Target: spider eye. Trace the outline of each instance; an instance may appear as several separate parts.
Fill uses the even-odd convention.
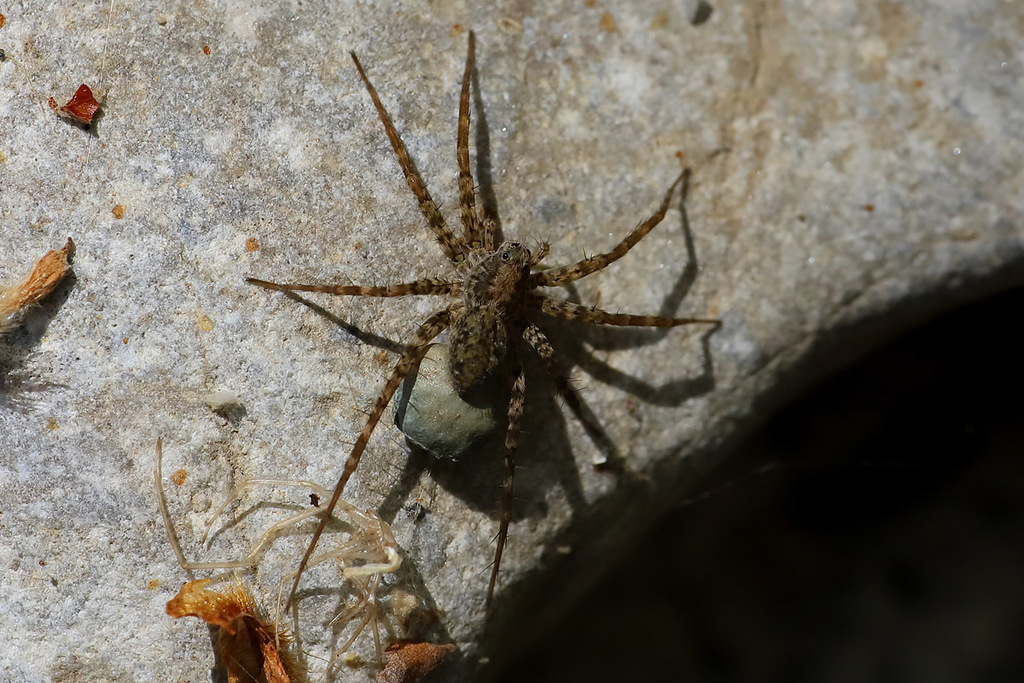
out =
[[[504,261],[508,261],[510,257],[510,252],[506,251],[501,254],[501,259]]]

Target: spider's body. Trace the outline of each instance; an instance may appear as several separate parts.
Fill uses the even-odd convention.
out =
[[[453,312],[449,362],[452,384],[458,393],[463,396],[494,373],[507,355],[511,335],[509,327],[515,325],[522,314],[518,307],[527,286],[530,269],[531,251],[516,242],[504,242],[495,252],[488,254],[481,252],[479,262],[471,268],[461,284],[461,302]]]
[[[406,179],[435,238],[455,268],[454,278],[426,278],[406,283],[383,286],[280,284],[249,278],[249,282],[269,289],[381,297],[412,295],[441,295],[456,299],[424,321],[384,387],[346,461],[344,469],[296,575],[292,595],[332,511],[356,467],[374,429],[403,379],[418,366],[433,339],[446,329],[450,329],[449,360],[452,387],[462,397],[503,369],[508,379],[509,398],[499,530],[487,598],[491,602],[511,519],[515,465],[525,393],[525,378],[518,348],[521,339],[541,357],[561,396],[578,415],[579,401],[557,368],[552,347],[533,319],[544,316],[617,326],[673,327],[686,324],[719,322],[710,319],[645,316],[613,313],[550,298],[540,293],[539,288],[564,285],[602,269],[623,256],[664,218],[675,189],[685,176],[685,171],[669,188],[657,212],[641,224],[609,252],[588,257],[572,265],[535,272],[531,270],[549,253],[545,243],[533,253],[521,244],[510,240],[497,245],[497,224],[492,216],[477,215],[474,184],[469,161],[469,81],[473,67],[474,41],[472,32],[461,90],[457,147],[462,235],[457,237],[449,228],[422,181],[394,125],[354,53],[352,58],[380,117]]]

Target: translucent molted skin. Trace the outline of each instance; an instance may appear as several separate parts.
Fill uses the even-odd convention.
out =
[[[328,562],[336,565],[351,588],[352,596],[329,624],[352,628],[350,636],[334,653],[327,665],[328,673],[337,667],[339,659],[355,642],[368,626],[372,634],[378,662],[383,666],[384,659],[379,626],[380,616],[379,596],[383,589],[383,576],[397,573],[402,564],[397,542],[388,524],[374,511],[361,509],[342,499],[333,510],[332,519],[342,523],[347,533],[332,537],[333,547],[310,560],[309,567]],[[157,440],[154,464],[154,476],[157,499],[171,546],[180,565],[191,578],[194,571],[254,568],[266,550],[282,532],[326,513],[317,503],[331,493],[312,481],[252,478],[244,480],[230,493],[211,518],[202,540],[205,544],[214,524],[233,502],[240,500],[243,491],[259,486],[309,489],[312,506],[289,515],[269,526],[243,559],[197,562],[186,559],[172,521],[163,486],[162,465],[162,440]],[[258,616],[254,599],[241,587],[220,591],[207,589],[210,579],[188,582],[176,598],[168,603],[167,610],[172,617],[197,616],[208,622],[231,628],[238,616]],[[287,574],[280,580],[273,624],[262,626],[276,643],[281,643],[284,588],[295,575]],[[270,680],[286,683],[298,681],[295,677]]]

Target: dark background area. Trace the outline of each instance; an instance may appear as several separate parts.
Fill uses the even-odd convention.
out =
[[[514,657],[499,679],[502,683],[592,681],[1024,681],[1024,389],[1020,316],[1024,306],[1024,289],[1016,289],[942,316],[868,356],[781,410],[763,429],[745,441],[730,464],[712,476],[707,491],[660,520],[574,611],[555,624],[536,624],[537,646]]]

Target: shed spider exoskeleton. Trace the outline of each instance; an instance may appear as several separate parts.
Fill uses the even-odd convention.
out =
[[[384,655],[380,639],[378,594],[381,590],[384,575],[397,573],[402,563],[397,543],[388,524],[374,511],[361,509],[341,499],[336,507],[338,514],[318,507],[319,500],[330,495],[327,490],[313,482],[301,480],[246,478],[232,491],[211,517],[202,539],[204,545],[213,526],[232,502],[240,500],[242,492],[251,487],[266,485],[282,488],[305,488],[311,491],[311,506],[279,520],[267,528],[244,559],[200,562],[187,560],[178,539],[166,499],[162,476],[162,439],[157,439],[154,466],[154,478],[158,504],[172,548],[180,565],[192,579],[193,570],[249,569],[256,566],[258,559],[283,530],[295,527],[313,517],[326,514],[325,519],[343,522],[347,528],[347,538],[329,551],[309,560],[308,567],[333,561],[349,583],[354,596],[329,624],[344,627],[354,621],[351,634],[344,644],[333,653],[327,667],[329,672],[335,668],[338,654],[348,651],[368,625],[372,633],[378,663],[383,667]],[[285,586],[294,574],[288,574],[280,579],[273,625],[274,632],[281,634],[282,600]],[[205,584],[195,584],[195,590],[205,590]]]
[[[432,340],[446,329],[450,329],[450,361],[452,385],[460,395],[466,395],[505,364],[510,390],[499,529],[486,602],[490,606],[511,519],[515,462],[524,403],[525,377],[517,346],[520,337],[539,355],[562,397],[575,410],[580,404],[565,378],[558,372],[552,346],[530,317],[540,315],[614,326],[666,327],[698,323],[718,324],[714,319],[647,316],[612,313],[538,294],[538,288],[565,285],[604,268],[626,254],[664,218],[677,185],[686,177],[685,171],[670,186],[656,213],[639,225],[609,252],[591,256],[571,265],[535,272],[530,272],[549,252],[546,242],[534,253],[518,242],[506,241],[496,246],[497,223],[490,217],[477,213],[474,181],[469,162],[469,88],[474,59],[474,37],[471,31],[461,88],[457,142],[459,200],[463,233],[458,238],[448,226],[419,175],[402,140],[354,52],[350,53],[360,76],[376,108],[405,177],[428,224],[443,251],[456,268],[453,275],[384,286],[281,284],[250,278],[246,281],[268,289],[379,297],[414,295],[442,295],[457,299],[425,320],[388,379],[349,455],[324,514],[294,578],[290,602],[332,510],[354,472],[371,435],[404,377],[415,370]]]

